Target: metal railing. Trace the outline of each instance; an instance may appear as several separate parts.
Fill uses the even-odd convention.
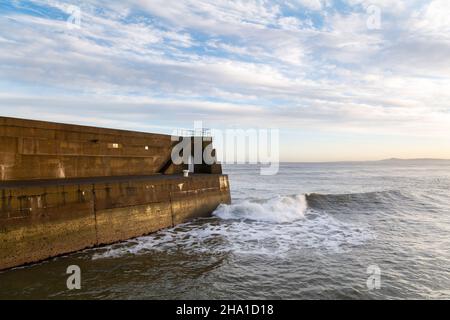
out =
[[[207,128],[200,128],[196,129],[177,129],[176,128],[174,136],[187,137],[211,137],[211,129]]]

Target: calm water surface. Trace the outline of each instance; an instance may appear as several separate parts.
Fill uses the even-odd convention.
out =
[[[283,164],[277,176],[260,176],[258,167],[251,166],[225,166],[231,184],[233,201],[232,205],[219,207],[211,218],[201,219],[147,236],[105,247],[87,250],[41,263],[0,273],[0,298],[103,299],[213,299],[226,298],[249,299],[385,299],[412,298],[441,299],[450,297],[450,161],[403,161],[395,162],[312,164]],[[82,271],[82,290],[68,291],[66,287],[66,268],[73,264],[79,265]],[[381,271],[381,289],[369,290],[366,283],[368,266],[378,266]]]

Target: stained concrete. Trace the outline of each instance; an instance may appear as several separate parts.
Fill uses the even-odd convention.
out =
[[[227,176],[221,174],[221,164],[208,165],[204,164],[196,167],[200,173],[184,177],[179,173],[185,166],[176,166],[170,163],[170,154],[173,143],[169,136],[119,130],[97,128],[0,117],[0,166],[1,170],[0,189],[0,270],[99,245],[111,243],[147,234],[197,217],[208,216],[220,203],[230,203],[230,190]]]
[[[159,173],[169,160],[173,142],[169,135],[147,133],[64,124],[60,124],[38,121],[0,117],[0,181],[15,180],[46,179],[107,176],[136,175],[145,175]],[[171,173],[182,172],[181,166],[178,171],[173,169]]]
[[[228,179],[226,175],[204,174],[193,174],[186,178],[180,175],[174,176],[163,175],[143,177],[121,177],[117,180],[111,178],[106,181],[85,180],[81,183],[73,183],[69,180],[54,182],[53,186],[48,180],[42,184],[34,183],[28,186],[24,183],[0,186],[1,199],[0,222],[0,269],[7,268],[41,260],[58,255],[103,244],[107,244],[147,234],[198,217],[208,216],[221,203],[230,203]]]

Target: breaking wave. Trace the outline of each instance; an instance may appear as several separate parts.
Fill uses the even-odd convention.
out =
[[[252,255],[289,256],[300,250],[306,250],[340,252],[348,252],[352,247],[361,245],[377,237],[369,226],[359,222],[342,221],[323,210],[318,210],[308,204],[316,200],[314,195],[296,195],[294,196],[279,196],[266,200],[248,200],[228,205],[222,205],[218,207],[211,218],[205,218],[166,229],[153,234],[103,248],[95,250],[93,259],[114,258],[126,255],[143,254],[156,251],[168,253],[203,254],[228,253],[239,255]]]
[[[414,202],[414,200],[399,191],[393,190],[387,191],[370,192],[362,193],[334,194],[326,194],[314,193],[286,196],[279,196],[266,200],[247,200],[229,205],[220,205],[213,214],[220,219],[229,220],[246,220],[263,221],[275,223],[286,223],[295,221],[304,218],[308,210],[321,211],[325,211],[330,214],[339,213],[363,213],[367,211],[378,209],[390,208],[401,201],[402,205],[406,202]]]
[[[240,203],[228,205],[220,205],[213,214],[215,216],[225,220],[230,219],[245,219],[259,221],[264,221],[278,223],[285,223],[304,218],[305,213],[307,209],[307,204],[305,195],[299,195],[295,196],[280,196],[264,201],[249,201],[247,200]]]
[[[325,211],[330,214],[370,214],[374,212],[390,212],[398,206],[405,207],[405,205],[409,205],[413,206],[417,204],[417,199],[398,190],[388,190],[386,191],[382,191],[358,193],[338,194],[326,194],[312,193],[306,195],[306,201],[309,208],[316,210]]]

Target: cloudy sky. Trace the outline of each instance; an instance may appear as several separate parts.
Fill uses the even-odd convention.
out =
[[[10,1],[0,0],[0,115],[166,133],[177,127],[190,128],[197,119],[212,128],[279,128],[281,135],[281,161],[323,161],[379,159],[392,157],[413,158],[421,157],[450,158],[450,0],[331,0],[229,1],[219,0],[35,1]]]

